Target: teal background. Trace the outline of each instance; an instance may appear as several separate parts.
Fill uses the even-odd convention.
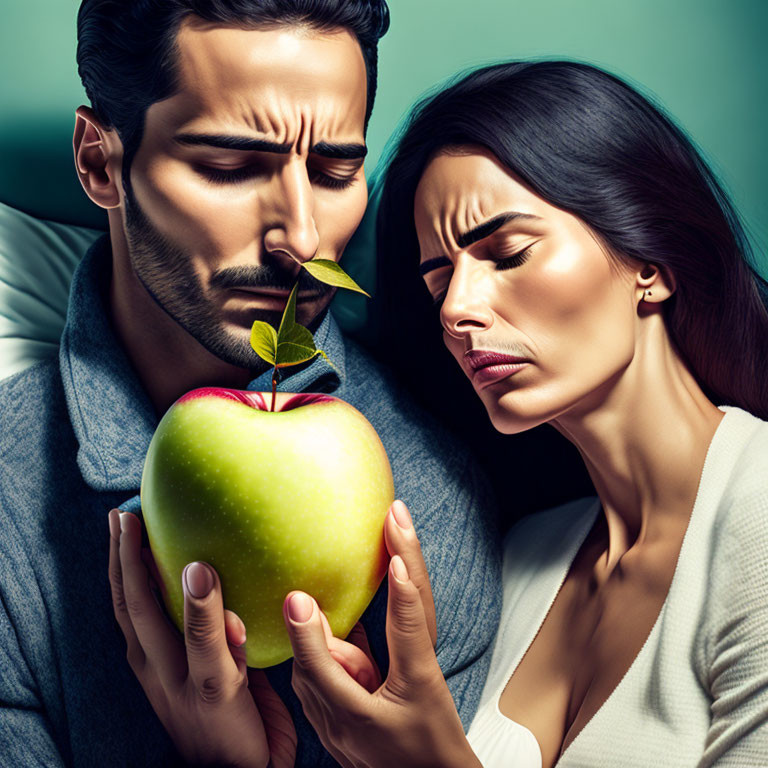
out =
[[[768,273],[768,160],[765,149],[768,130],[768,3],[763,0],[442,0],[391,0],[392,27],[381,43],[379,92],[369,131],[369,174],[399,119],[421,93],[460,69],[502,59],[535,57],[576,58],[600,65],[638,85],[671,112],[693,137],[728,188],[747,223],[763,273]],[[0,200],[39,216],[78,223],[103,225],[103,216],[82,195],[72,168],[71,135],[74,108],[85,100],[75,67],[75,19],[79,0],[4,0],[0,28]]]

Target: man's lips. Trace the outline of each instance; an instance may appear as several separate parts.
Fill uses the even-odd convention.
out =
[[[251,287],[240,286],[230,289],[236,293],[250,294],[255,298],[263,298],[267,299],[287,301],[290,294],[290,290],[264,287]],[[308,292],[299,292],[297,296],[298,301],[316,298],[317,294],[314,292]]]
[[[471,371],[471,378],[477,385],[486,385],[505,378],[518,372],[530,361],[525,358],[503,354],[498,352],[482,350],[471,350],[465,353],[464,358]]]

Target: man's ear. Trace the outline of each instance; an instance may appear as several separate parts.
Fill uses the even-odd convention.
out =
[[[653,304],[663,302],[673,294],[676,288],[674,276],[666,267],[655,264],[647,263],[635,274],[635,282],[638,293],[638,300],[647,304]]]
[[[120,205],[120,179],[123,149],[122,144],[115,130],[108,130],[103,127],[91,108],[81,105],[76,111],[76,120],[73,138],[74,159],[79,179],[88,197],[97,205],[106,209],[114,208]]]

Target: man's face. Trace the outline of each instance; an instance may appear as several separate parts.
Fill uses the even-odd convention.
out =
[[[251,325],[257,318],[278,325],[289,291],[302,271],[297,307],[297,321],[309,325],[329,303],[333,292],[301,270],[300,263],[316,257],[337,261],[363,215],[368,195],[363,172],[366,73],[361,50],[353,35],[345,30],[323,33],[290,26],[253,30],[217,27],[189,18],[178,31],[178,93],[148,108],[143,137],[131,167],[124,222],[132,267],[148,292],[166,312],[209,351],[230,364],[255,370],[260,363],[249,343]]]

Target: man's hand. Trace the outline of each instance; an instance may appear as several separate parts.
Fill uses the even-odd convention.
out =
[[[390,555],[387,637],[390,659],[389,676],[379,687],[365,685],[365,676],[373,662],[360,636],[351,639],[369,659],[368,668],[362,663],[357,666],[366,671],[355,674],[341,658],[352,658],[352,652],[339,646],[342,641],[330,640],[325,617],[314,599],[302,592],[290,592],[284,604],[285,620],[294,650],[293,685],[306,714],[326,748],[344,768],[415,767],[480,766],[464,735],[461,722],[437,661],[434,649],[436,634],[434,605],[428,576],[418,540],[407,509],[401,501],[395,501],[385,521],[385,539]]]
[[[115,616],[127,642],[127,659],[155,711],[184,759],[192,764],[290,768],[295,764],[296,732],[286,708],[260,670],[247,670],[244,651],[245,627],[237,616],[223,607],[219,578],[214,569],[205,563],[189,564],[183,573],[185,635],[184,640],[167,619],[152,593],[148,568],[156,574],[150,552],[141,550],[141,523],[135,515],[112,510],[109,514],[110,540],[109,574]]]

